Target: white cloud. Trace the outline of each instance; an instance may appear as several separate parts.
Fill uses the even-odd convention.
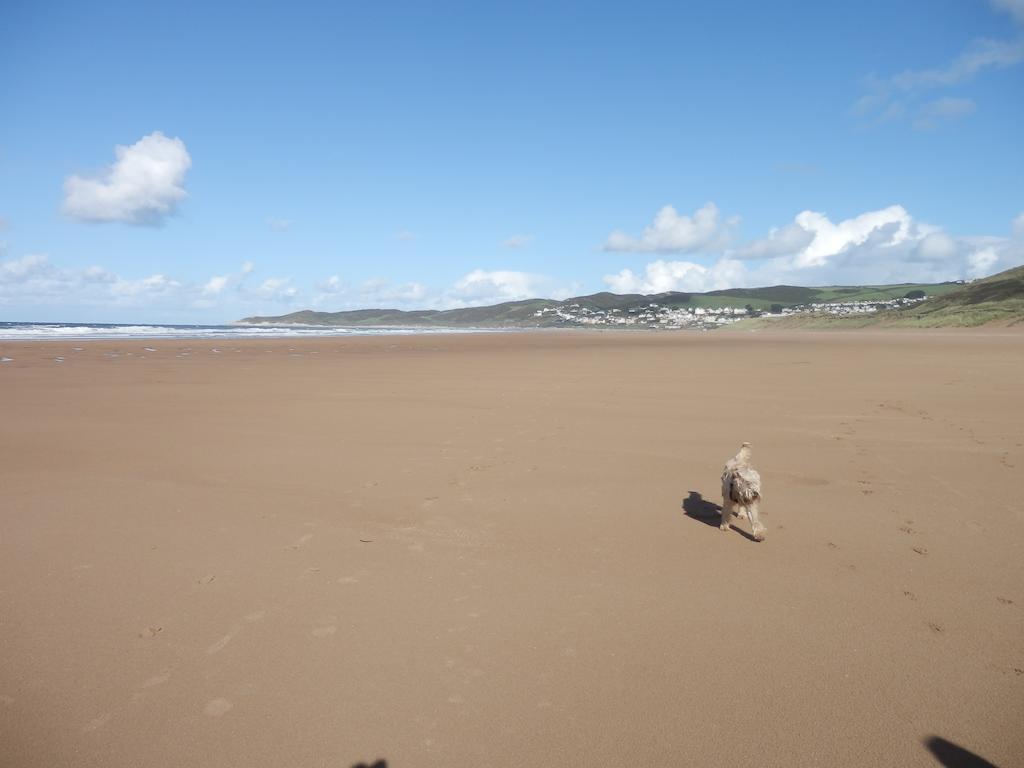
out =
[[[650,253],[685,253],[703,250],[714,250],[727,243],[739,220],[734,216],[722,222],[717,206],[708,202],[691,216],[680,215],[672,205],[666,205],[657,213],[652,224],[645,228],[640,237],[636,238],[617,230],[611,233],[603,247],[604,251]]]
[[[1014,237],[1018,239],[1024,240],[1024,211],[1013,219],[1011,232],[1012,231]]]
[[[343,293],[347,290],[347,286],[336,274],[316,283],[315,287],[318,292],[328,294],[339,294]]]
[[[976,105],[972,99],[954,96],[925,101],[925,94],[939,90],[963,86],[985,73],[1016,66],[1024,62],[1024,36],[1019,34],[1009,39],[995,39],[985,38],[973,40],[958,56],[944,66],[922,69],[911,69],[886,77],[872,75],[864,79],[864,93],[853,105],[854,114],[878,122],[907,118],[919,129],[933,129],[941,121],[965,117],[976,110]],[[990,0],[991,7],[1010,14],[1014,21],[1024,24],[1024,0]]]
[[[943,97],[921,105],[918,110],[918,116],[914,123],[915,127],[922,129],[934,128],[939,120],[953,120],[972,114],[976,109],[976,105],[973,100],[965,98]]]
[[[703,291],[734,287],[766,286],[782,283],[805,285],[935,282],[983,276],[1024,263],[1024,213],[1014,220],[1014,238],[987,236],[954,236],[934,226],[916,220],[899,204],[834,222],[822,212],[804,211],[798,214],[791,225],[771,230],[766,237],[724,252],[710,265],[689,261],[653,261],[639,273],[627,268],[603,280],[616,293],[656,293],[666,291]]]
[[[44,255],[36,254],[31,254],[18,259],[0,263],[0,283],[7,284],[22,282],[42,274],[49,268],[48,258]]]
[[[215,309],[225,313],[219,320],[233,319],[247,313],[245,307],[258,309],[268,300],[298,300],[301,294],[286,281],[274,278],[253,290],[246,289],[245,282],[253,267],[248,261],[238,271],[193,282],[160,273],[134,278],[123,277],[100,266],[81,268],[64,268],[53,263],[46,255],[30,254],[17,259],[0,261],[0,305],[23,308],[22,312],[36,312],[41,307],[51,307],[66,317],[69,312],[82,311],[88,315],[109,310],[128,311],[143,322],[172,313],[177,322],[195,310]]]
[[[241,287],[247,277],[254,270],[254,266],[252,262],[246,260],[241,266],[238,272],[223,275],[213,276],[202,286],[201,293],[206,296],[215,296],[222,295],[228,288]]]
[[[926,235],[918,241],[914,253],[918,259],[931,262],[943,262],[955,257],[958,249],[957,241],[945,232],[937,231]]]
[[[504,247],[512,249],[519,249],[528,245],[533,239],[533,235],[523,234],[517,234],[506,239],[501,243]]]
[[[581,293],[581,284],[559,285],[548,276],[505,270],[489,271],[478,269],[468,273],[446,288],[432,289],[418,282],[397,283],[381,278],[369,279],[353,289],[349,287],[336,275],[316,282],[312,303],[332,310],[369,308],[446,309],[481,306],[523,299],[543,297],[560,299]]]
[[[753,241],[726,253],[731,258],[749,259],[782,258],[789,259],[794,268],[820,266],[852,247],[861,245],[869,241],[876,247],[892,246],[911,238],[919,239],[935,231],[934,227],[914,221],[902,206],[895,205],[876,211],[871,211],[834,223],[826,214],[807,210],[798,214],[791,225],[770,230],[767,237]]]
[[[182,283],[162,274],[155,274],[144,278],[133,280],[117,279],[110,284],[112,293],[116,296],[131,298],[144,296],[151,297],[163,294],[176,294],[184,287]]]
[[[1024,24],[1024,0],[990,0],[991,4],[997,9],[1007,12],[1019,23]]]
[[[739,261],[722,258],[709,267],[686,261],[657,261],[647,264],[641,276],[627,268],[614,275],[606,275],[603,279],[613,292],[651,294],[671,291],[688,292],[703,292],[744,286],[746,282],[745,269]]]
[[[477,269],[465,275],[454,284],[451,293],[457,300],[486,303],[510,301],[536,297],[542,290],[548,279],[542,276],[524,272],[503,270],[487,271]]]
[[[212,276],[202,289],[204,294],[216,295],[221,293],[228,285],[228,276]]]
[[[132,224],[160,224],[175,211],[178,205],[187,195],[183,184],[192,159],[180,138],[168,138],[158,131],[141,139],[132,146],[115,146],[116,161],[96,178],[86,178],[76,175],[69,176],[64,183],[64,212],[76,219],[92,222],[122,222]]]
[[[102,305],[106,304],[147,307],[164,300],[184,303],[195,290],[189,291],[184,284],[163,274],[157,274],[137,279],[126,279],[97,266],[80,269],[65,269],[53,264],[46,255],[32,254],[18,259],[0,263],[0,303],[11,305],[16,304],[33,307],[49,303]]]
[[[770,230],[767,237],[749,243],[729,252],[733,258],[748,259],[758,259],[776,257],[796,253],[808,246],[814,238],[814,233],[796,223],[780,228],[774,228]]]
[[[853,246],[863,244],[873,237],[878,247],[897,244],[910,237],[913,229],[917,226],[902,206],[895,205],[876,211],[867,212],[835,224],[824,214],[811,211],[803,211],[794,218],[796,225],[812,235],[810,243],[794,255],[794,267],[820,266],[827,263],[830,258]]]
[[[968,256],[969,266],[969,276],[976,278],[986,276],[992,272],[994,267],[999,261],[1000,256],[996,249],[991,248],[981,248]]]
[[[966,50],[944,68],[921,70],[908,70],[894,76],[890,80],[891,85],[898,90],[906,92],[924,88],[931,88],[957,85],[972,79],[981,72],[987,69],[1000,69],[1012,66],[1024,60],[1024,40],[1003,40],[981,39],[971,43]]]
[[[397,284],[382,278],[375,278],[363,282],[359,287],[358,293],[360,302],[363,306],[369,306],[380,307],[381,302],[392,304],[402,305],[418,302],[424,299],[428,292],[426,287],[416,282],[408,282]]]
[[[290,277],[286,278],[282,277],[268,277],[255,290],[255,296],[260,299],[283,303],[288,303],[292,302],[298,298],[300,294],[298,288],[293,285]]]

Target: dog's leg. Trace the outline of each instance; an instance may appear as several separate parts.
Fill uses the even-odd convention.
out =
[[[765,539],[766,527],[760,522],[759,511],[759,500],[756,499],[747,506],[748,516],[750,520],[752,532],[755,540],[762,541]]]
[[[724,531],[728,531],[730,527],[730,521],[733,514],[733,503],[731,499],[728,495],[724,495],[721,513],[720,530]]]

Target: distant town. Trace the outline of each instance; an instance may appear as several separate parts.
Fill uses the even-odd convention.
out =
[[[916,291],[905,297],[886,300],[831,302],[818,302],[788,306],[776,304],[765,310],[759,310],[750,305],[743,307],[730,306],[718,307],[668,307],[655,303],[624,309],[591,309],[576,303],[536,310],[532,315],[543,323],[588,326],[634,326],[664,330],[693,329],[709,329],[737,322],[750,317],[781,317],[802,314],[858,315],[914,305],[927,298],[922,291]]]

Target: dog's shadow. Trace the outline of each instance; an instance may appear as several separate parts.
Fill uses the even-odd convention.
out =
[[[718,504],[704,499],[700,492],[690,490],[688,497],[683,500],[681,506],[687,516],[710,526],[718,528],[720,522],[722,507]]]
[[[720,527],[722,507],[718,504],[704,499],[700,492],[690,490],[687,498],[683,500],[681,506],[686,516],[716,529]],[[756,541],[753,535],[731,523],[729,527],[752,541]]]

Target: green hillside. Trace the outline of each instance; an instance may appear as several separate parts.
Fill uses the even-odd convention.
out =
[[[338,326],[467,327],[530,327],[569,325],[573,324],[553,317],[536,318],[535,313],[542,308],[568,308],[576,306],[593,311],[631,311],[653,304],[674,308],[751,308],[765,312],[774,306],[798,307],[817,302],[854,301],[878,301],[903,297],[911,291],[923,291],[928,297],[941,297],[964,287],[958,283],[916,284],[891,285],[803,287],[782,285],[761,288],[720,290],[706,293],[668,292],[654,295],[599,293],[563,300],[533,299],[503,303],[491,306],[441,310],[372,309],[332,312],[301,311],[279,316],[253,316],[237,322],[244,324],[292,324]]]
[[[1013,325],[1024,322],[1024,265],[965,285],[955,284],[948,290],[929,292],[931,297],[919,304],[869,315],[847,317],[824,315],[803,315],[774,319],[759,319],[744,321],[738,327],[834,328],[887,327],[971,327],[988,324]]]

